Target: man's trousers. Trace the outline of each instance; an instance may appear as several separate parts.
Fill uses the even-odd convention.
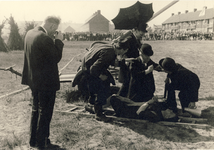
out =
[[[30,127],[30,145],[34,145],[43,146],[45,145],[45,138],[48,138],[50,134],[50,124],[52,117],[55,100],[56,95],[56,91],[48,91],[32,90],[33,101],[32,106],[32,111]]]

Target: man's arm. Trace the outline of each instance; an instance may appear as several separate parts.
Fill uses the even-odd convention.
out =
[[[47,60],[47,61],[52,62],[58,63],[61,60],[62,56],[63,47],[64,45],[62,41],[58,39],[55,40],[55,44],[54,41],[48,36],[44,37],[44,38],[42,42],[42,46],[41,44],[40,46],[42,50],[42,52]]]

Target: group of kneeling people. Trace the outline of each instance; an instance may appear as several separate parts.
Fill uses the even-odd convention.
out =
[[[150,44],[142,44],[138,51],[140,56],[131,58],[124,57],[130,50],[130,43],[127,39],[122,39],[117,42],[112,44],[100,44],[94,45],[84,57],[82,62],[81,69],[74,79],[73,85],[78,84],[80,91],[89,91],[89,97],[88,101],[91,105],[86,105],[86,110],[90,111],[92,105],[97,120],[105,121],[109,121],[109,119],[103,112],[103,108],[111,105],[114,110],[116,116],[121,117],[140,119],[144,119],[155,122],[163,120],[172,121],[178,121],[178,113],[175,90],[179,91],[178,95],[183,113],[185,112],[184,108],[196,108],[196,103],[198,100],[198,92],[200,85],[200,81],[197,75],[176,62],[171,58],[167,57],[160,60],[158,64],[151,60],[151,57],[154,53]],[[155,89],[155,83],[153,75],[154,70],[167,73],[167,77],[165,81],[165,87],[167,91],[166,97],[165,99],[161,99],[154,95]],[[119,80],[122,84],[117,94],[111,95],[110,83],[115,84],[114,80],[108,70],[110,65],[120,67],[119,76]]]

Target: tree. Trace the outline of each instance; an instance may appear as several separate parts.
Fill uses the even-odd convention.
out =
[[[36,27],[37,25],[34,21],[30,22],[27,22],[26,20],[25,25],[25,31],[24,38],[26,34],[26,33],[30,30]]]
[[[0,24],[0,51],[6,52],[10,51],[9,50],[5,42],[4,41],[4,40],[1,36],[2,34],[2,30],[4,27],[6,21],[7,20],[3,21],[1,25]]]
[[[12,50],[23,50],[23,40],[19,32],[19,29],[17,24],[12,16],[10,16],[10,18],[8,22],[10,24],[11,30],[10,28],[10,33],[9,38],[7,42],[7,46]]]

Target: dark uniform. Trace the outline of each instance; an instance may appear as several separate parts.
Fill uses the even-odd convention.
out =
[[[155,68],[159,65],[150,59],[148,63],[146,64],[143,63],[141,59],[137,59],[133,64],[131,67],[131,76],[129,88],[128,93],[128,98],[136,102],[145,102],[149,100],[154,96],[155,88],[155,84],[154,77],[152,72],[146,75],[144,71],[148,69],[148,66],[153,65],[154,69]]]
[[[116,57],[115,51],[111,44],[103,44],[96,47],[95,47],[87,53],[86,54],[83,59],[82,65],[82,69],[87,75],[87,80],[89,88],[90,93],[98,95],[97,96],[95,101],[95,105],[103,105],[106,103],[106,99],[110,96],[110,83],[111,78],[109,77],[108,78],[106,81],[103,81],[98,77],[102,74],[109,76],[108,67],[111,65],[114,65]]]
[[[173,73],[168,73],[167,76],[171,81],[172,82],[168,84],[167,89],[168,91],[167,102],[170,107],[176,111],[177,111],[177,105],[175,95],[175,90],[176,90],[180,91],[178,96],[179,96],[180,101],[183,111],[186,106],[187,108],[191,101],[192,102],[197,102],[198,100],[198,92],[200,85],[200,81],[197,75],[191,71],[187,69],[181,65],[177,63],[174,63],[174,60],[170,58],[168,58],[160,60],[159,64],[166,70],[170,71]],[[171,65],[166,65],[169,64]]]
[[[127,97],[131,75],[130,68],[130,64],[125,64],[125,60],[123,63],[123,60],[120,64],[119,77],[119,81],[122,82],[121,88],[120,89],[118,93],[120,96]],[[130,48],[127,53],[126,53],[124,57],[127,58],[135,58],[139,57],[139,50],[142,45],[141,41],[135,37],[133,33],[130,30],[128,34],[131,34],[127,37],[129,38],[128,40],[130,44]]]

